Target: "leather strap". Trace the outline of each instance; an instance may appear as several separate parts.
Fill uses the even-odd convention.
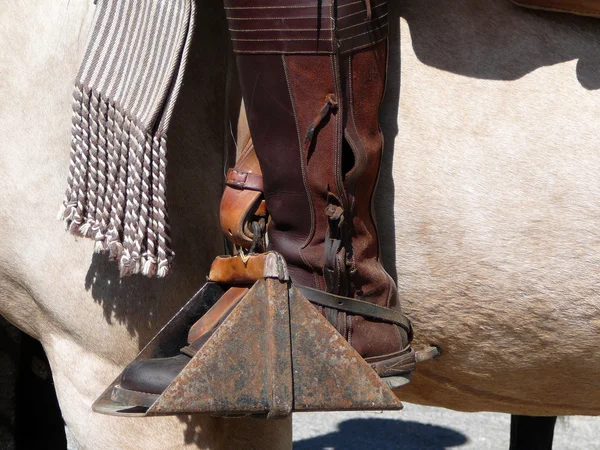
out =
[[[248,255],[242,259],[242,255],[232,256],[218,256],[213,262],[210,271],[208,280],[224,284],[252,284],[260,279],[264,278],[264,269],[267,253]]]
[[[409,336],[412,335],[412,326],[408,318],[400,312],[356,299],[341,296],[303,286],[296,286],[301,293],[312,303],[322,306],[335,309],[349,313],[382,321],[395,324],[405,329]]]
[[[226,183],[221,202],[220,211],[220,223],[225,236],[233,243],[247,249],[252,247],[254,236],[250,223],[258,217],[267,217],[266,205],[262,191],[263,185],[260,167],[251,139],[249,139],[234,168],[229,169],[227,174]]]
[[[268,211],[266,206],[266,202],[263,198],[260,203],[255,212],[254,213],[255,216],[265,217],[268,215]]]
[[[263,186],[262,175],[242,170],[236,167],[237,168],[229,168],[226,179],[226,184],[229,186],[236,187],[240,189],[244,189],[263,192]]]
[[[212,329],[217,327],[241,300],[246,295],[249,290],[249,286],[231,286],[219,299],[198,321],[193,324],[188,333],[188,343],[192,343],[200,338]]]

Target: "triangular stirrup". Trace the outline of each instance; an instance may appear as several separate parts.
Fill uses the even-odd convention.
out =
[[[403,406],[385,383],[335,329],[289,281],[265,277],[257,282],[204,346],[200,349],[164,392],[149,408],[129,407],[111,400],[111,393],[119,378],[109,387],[93,406],[95,411],[119,415],[159,415],[189,413],[204,413],[220,416],[254,415],[272,418],[287,416],[294,411],[379,410],[400,410]],[[136,359],[172,355],[174,343],[182,339],[175,330],[197,319],[198,313],[216,301],[222,291],[217,283],[207,283],[141,352]]]

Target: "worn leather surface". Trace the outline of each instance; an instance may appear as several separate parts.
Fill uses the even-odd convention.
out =
[[[379,261],[379,243],[372,201],[377,182],[383,149],[383,140],[378,121],[379,108],[384,94],[387,57],[387,42],[381,42],[371,48],[356,52],[343,58],[341,64],[342,76],[346,85],[347,99],[345,137],[353,151],[355,164],[345,177],[344,182],[352,209],[352,248],[355,267],[353,282],[356,298],[390,308],[399,308],[396,286]],[[358,316],[352,316],[349,325],[351,332],[350,339],[353,346],[365,357],[375,356],[370,340],[380,342],[380,352],[393,352],[392,348],[398,344],[402,347],[408,345],[407,335],[393,325],[380,323]],[[357,337],[359,336],[370,336],[366,341]]]
[[[190,360],[189,356],[181,354],[176,356],[167,358],[157,358],[134,361],[125,368],[121,375],[120,384],[121,388],[149,394],[161,394],[181,371]]]
[[[135,361],[128,365],[121,375],[120,384],[121,388],[147,394],[161,394],[175,378],[190,360],[196,352],[200,350],[217,329],[240,302],[249,290],[250,284],[240,286],[231,286],[207,312],[197,321],[193,324],[188,333],[187,345],[181,349],[181,354],[164,358],[154,358]],[[220,257],[223,266],[235,259]],[[253,260],[258,263],[257,259]],[[262,260],[264,266],[264,258]]]
[[[269,236],[272,249],[281,253],[287,261],[291,278],[295,283],[366,301],[383,307],[399,308],[395,284],[379,263],[379,247],[372,200],[378,176],[383,144],[378,122],[378,113],[385,85],[387,42],[378,34],[384,27],[386,2],[372,2],[370,19],[365,1],[337,1],[334,8],[329,3],[312,0],[302,0],[289,5],[263,0],[227,0],[226,6],[237,55],[240,78],[250,130],[263,174],[265,200],[271,216]],[[318,306],[329,320],[365,358],[388,356],[391,361],[407,348],[409,341],[406,331],[395,325]],[[267,43],[251,40],[241,46],[239,38],[250,35],[265,37]],[[317,22],[316,15],[329,20],[330,30]],[[332,51],[320,47],[323,40],[335,43]],[[290,29],[311,27],[306,36]],[[284,44],[278,41],[298,39],[304,44]],[[351,30],[366,27],[358,39]],[[318,37],[314,30],[321,27]]]
[[[235,168],[228,173],[221,209],[221,224],[228,238],[247,248],[251,237],[245,224],[260,205],[262,188],[270,216],[268,231],[271,249],[281,253],[286,260],[291,278],[297,284],[360,300],[379,307],[398,309],[395,284],[379,263],[379,246],[372,202],[379,171],[383,144],[378,122],[378,112],[384,91],[386,68],[387,3],[358,0],[297,0],[285,4],[272,0],[226,0],[225,5],[239,72],[252,141],[244,150]],[[408,348],[410,324],[398,325],[373,318],[373,313],[382,314],[379,308],[362,308],[372,313],[370,318],[326,306],[316,306],[382,377],[414,370],[414,353]],[[244,295],[245,289],[233,287],[229,290],[209,312],[192,327],[189,334],[190,345],[181,350],[186,354],[169,359],[144,361],[130,365],[121,381],[122,388],[160,394],[191,356],[201,347]],[[209,280],[232,285],[250,284],[264,275],[265,254],[218,258],[211,268]]]
[[[295,286],[311,303],[346,312],[368,318],[375,319],[382,322],[393,323],[398,325],[405,329],[408,334],[412,335],[412,327],[410,321],[399,310],[380,306],[375,303],[354,298],[346,297],[319,290],[301,286]]]
[[[226,183],[220,206],[220,223],[224,234],[230,241],[244,248],[250,248],[253,241],[253,234],[249,228],[249,224],[252,219],[266,216],[266,208],[262,194],[263,184],[260,165],[254,151],[253,140],[249,140],[240,155],[234,168],[229,169],[226,179]]]
[[[312,210],[304,183],[304,170],[303,157],[299,147],[299,138],[294,115],[294,110],[289,95],[282,55],[269,54],[261,55],[239,54],[238,59],[238,67],[243,94],[245,99],[248,122],[263,175],[264,193],[271,219],[269,226],[269,237],[274,249],[281,253],[288,263],[291,277],[300,280],[302,285],[314,285],[311,268],[303,259],[300,252],[310,233]]]
[[[596,0],[512,0],[514,4],[530,8],[547,10],[596,17],[600,17],[600,1]]]
[[[320,1],[310,0],[293,0],[289,2],[282,2],[275,0],[225,0],[225,8],[234,51],[241,53],[285,53],[327,54],[344,53],[369,46],[386,38],[388,30],[387,7],[387,0],[372,1],[369,14],[366,2],[353,0],[324,0]]]
[[[240,255],[236,256],[220,256],[215,259],[212,264],[208,279],[211,281],[229,285],[236,285],[251,284],[264,277],[264,267],[267,253],[260,253],[246,256],[247,260],[245,262]]]
[[[236,167],[234,168],[229,168],[226,179],[226,185],[230,187],[241,189],[245,189],[257,191],[261,192],[263,190],[262,179],[262,175],[246,171]]]
[[[200,338],[212,329],[217,327],[222,321],[228,312],[230,312],[241,300],[249,290],[248,286],[241,287],[231,286],[220,298],[200,319],[193,324],[188,333],[188,343],[192,343]]]
[[[239,303],[249,290],[249,285],[244,286],[231,286],[218,300],[198,321],[193,324],[188,333],[188,345],[181,349],[181,354],[165,358],[154,358],[135,361],[128,365],[121,375],[120,384],[121,388],[147,394],[161,394],[175,378],[195,354],[208,340],[216,330]]]

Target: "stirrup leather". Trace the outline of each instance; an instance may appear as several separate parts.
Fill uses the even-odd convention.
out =
[[[413,334],[412,325],[409,319],[399,311],[383,307],[363,301],[326,292],[303,286],[296,286],[300,291],[311,303],[349,313],[397,325],[403,328],[411,339]]]

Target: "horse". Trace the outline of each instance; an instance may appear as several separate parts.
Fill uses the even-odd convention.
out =
[[[436,343],[445,351],[440,359],[420,364],[410,384],[396,391],[401,400],[464,411],[495,411],[527,415],[598,415],[600,362],[596,340],[600,325],[598,228],[600,158],[593,121],[599,102],[600,77],[596,61],[600,40],[600,22],[593,19],[524,10],[503,0],[407,0],[391,3],[388,80],[381,122],[386,144],[376,206],[384,265],[397,281],[402,306],[416,328],[414,348]],[[106,417],[90,411],[94,400],[159,329],[203,283],[213,257],[224,251],[217,215],[225,168],[233,163],[232,142],[241,101],[221,3],[207,0],[197,6],[197,27],[182,90],[169,133],[168,195],[176,266],[168,279],[119,278],[118,269],[103,255],[93,253],[93,243],[68,234],[55,216],[63,196],[69,157],[70,93],[94,12],[93,2],[57,0],[3,5],[0,127],[2,131],[0,169],[0,314],[27,333],[40,340],[49,359],[63,416],[75,439],[83,448],[290,448],[292,420],[260,421],[249,419],[227,420],[195,415],[143,419]]]
[[[34,1],[23,8],[13,3],[3,5],[2,119],[2,180],[0,282],[1,314],[24,331],[41,341],[49,360],[63,417],[77,442],[84,448],[287,448],[291,440],[291,419],[273,422],[246,419],[231,421],[201,416],[176,416],[146,420],[124,419],[92,413],[91,403],[148,341],[204,282],[213,257],[225,250],[218,229],[218,207],[223,184],[224,142],[229,133],[225,118],[229,59],[227,31],[220,1],[203,2],[197,17],[198,25],[185,88],[172,124],[171,145],[179,149],[171,155],[169,183],[173,240],[177,252],[178,266],[168,280],[158,281],[137,276],[120,280],[117,268],[102,255],[94,254],[91,243],[68,234],[56,215],[64,189],[64,171],[68,161],[70,108],[73,77],[82,58],[95,7],[92,1],[55,1],[48,4]]]

